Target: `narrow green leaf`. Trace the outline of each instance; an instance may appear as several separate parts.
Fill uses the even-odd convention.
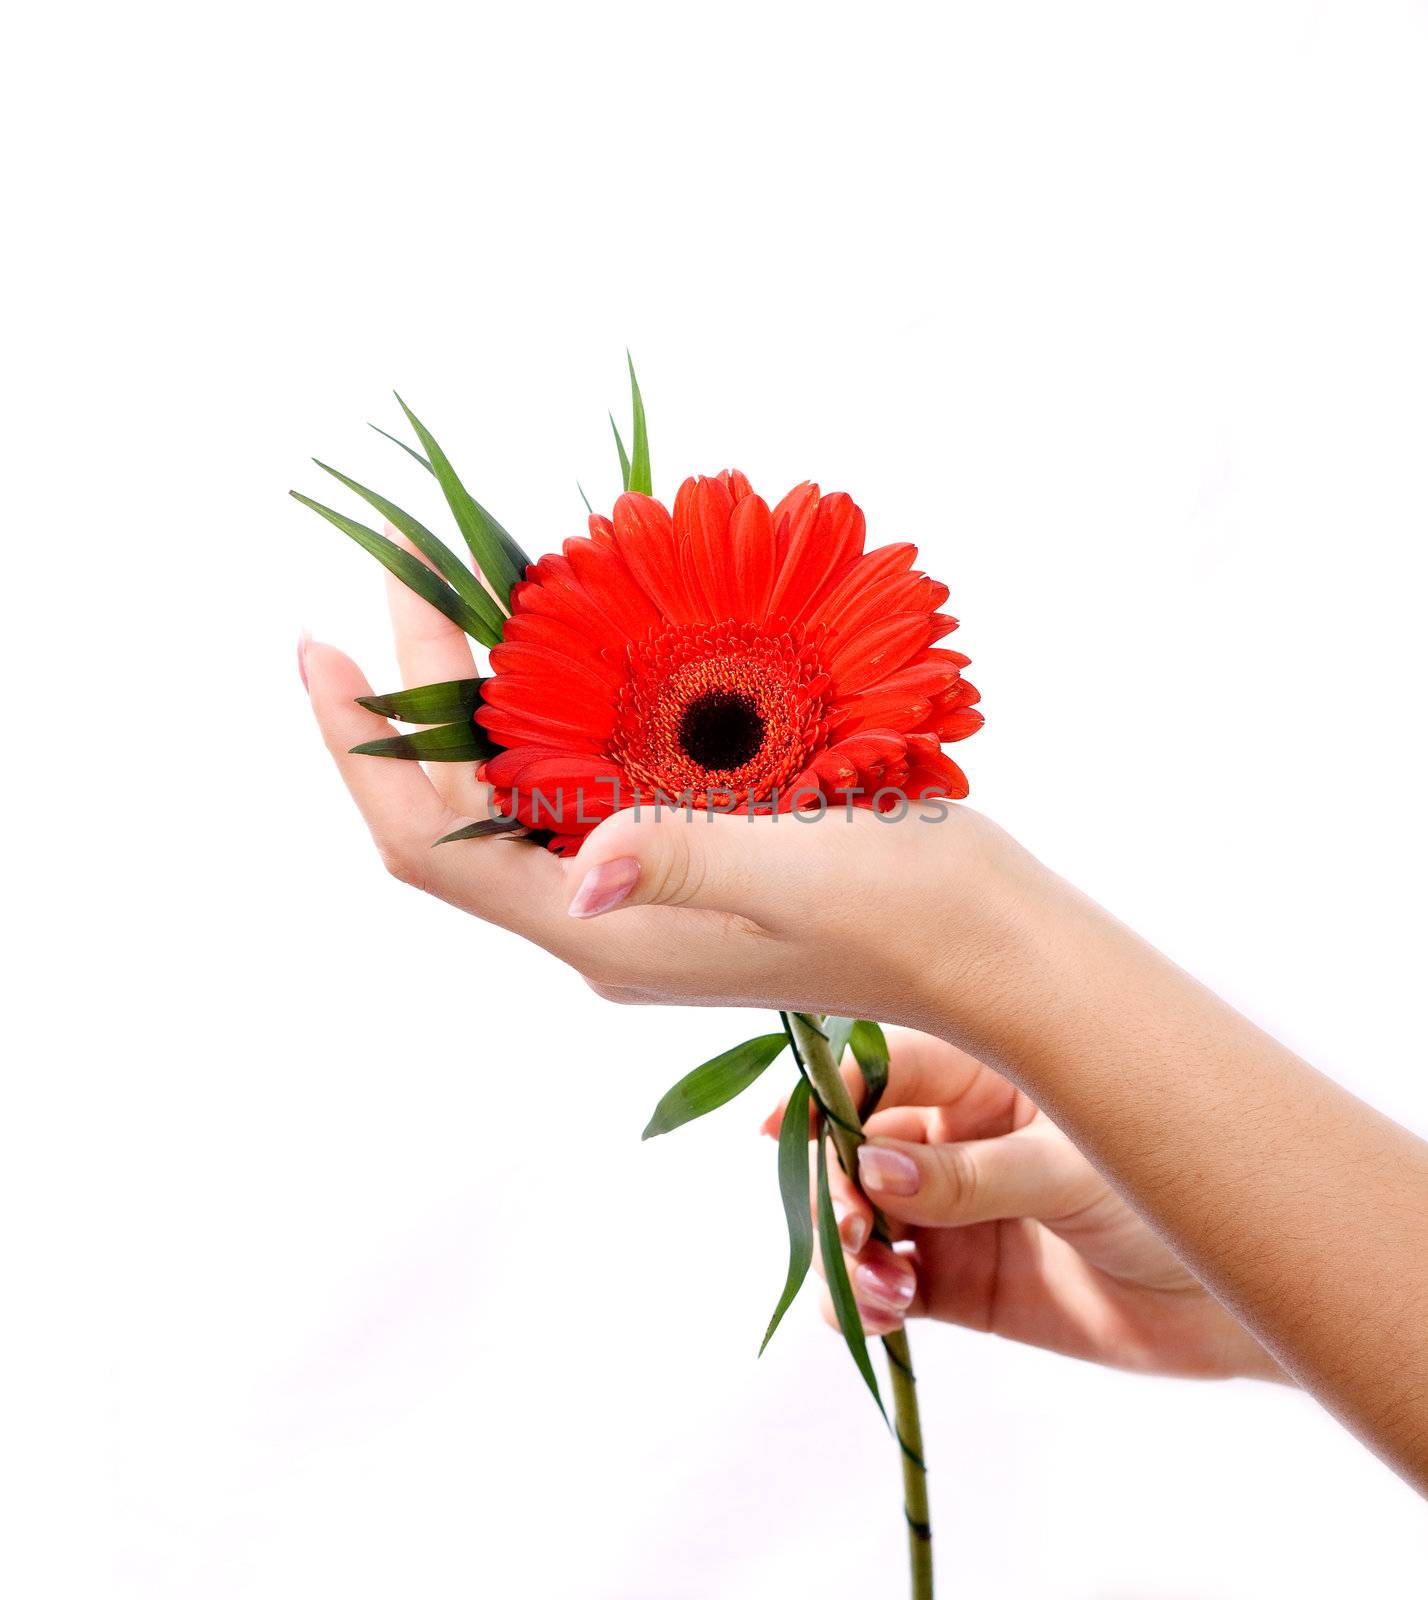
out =
[[[433,847],[448,843],[490,837],[509,837],[517,839],[527,837],[530,831],[515,817],[493,816],[467,825],[439,838],[434,842]]]
[[[508,604],[511,588],[524,578],[529,559],[514,539],[488,511],[468,493],[443,450],[398,394],[397,399],[422,444],[448,504],[477,565],[503,603]]]
[[[589,515],[594,515],[594,509],[581,484],[577,480],[577,489]]]
[[[624,443],[612,413],[610,413],[610,421],[616,444],[621,472],[622,488],[628,492],[630,486],[630,463]]]
[[[661,1099],[642,1135],[646,1139],[664,1133],[722,1106],[752,1084],[783,1049],[787,1042],[785,1035],[780,1033],[760,1036],[747,1040],[696,1068],[672,1087]]]
[[[499,634],[503,626],[504,617],[492,598],[476,578],[470,567],[419,521],[401,508],[337,470],[314,458],[315,464],[361,497],[406,536],[451,585],[454,590]]]
[[[851,1354],[886,1422],[887,1418],[846,1267],[831,1198],[828,1175],[827,1140],[826,1123],[821,1123],[818,1135],[817,1193],[819,1243],[828,1286],[840,1327]]]
[[[789,1239],[789,1263],[785,1285],[760,1347],[761,1356],[802,1285],[811,1264],[813,1247],[813,1231],[809,1200],[809,1119],[810,1089],[807,1079],[800,1078],[788,1100],[780,1132],[778,1151],[778,1174]]]
[[[484,760],[496,754],[497,749],[476,724],[468,720],[422,729],[416,732],[374,740],[352,747],[351,753],[399,759],[444,762]]]
[[[887,1085],[890,1059],[887,1041],[881,1026],[875,1022],[863,1020],[853,1022],[849,1042],[864,1079],[866,1095],[860,1118],[865,1122],[876,1108]]]
[[[434,474],[434,470],[427,458],[400,439],[374,424],[368,424],[383,437],[396,444],[429,472]]]
[[[627,489],[647,495],[653,494],[649,444],[645,411],[632,360],[627,350],[627,360],[630,375],[633,409],[633,431]]]
[[[841,1063],[856,1018],[828,1016],[823,1019],[824,1032],[829,1044],[831,1053],[835,1064]]]
[[[360,697],[356,703],[376,714],[411,724],[439,724],[471,719],[480,702],[482,678],[469,678],[421,686],[389,694]]]
[[[373,530],[293,489],[291,496],[324,517],[371,554],[401,581],[481,643],[492,646],[500,642],[501,635],[440,577],[415,556]]]

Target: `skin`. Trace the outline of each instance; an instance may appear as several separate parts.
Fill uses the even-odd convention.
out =
[[[833,813],[819,822],[623,812],[600,825],[573,861],[496,839],[432,848],[432,840],[489,810],[470,769],[350,757],[349,747],[392,730],[353,701],[371,690],[355,665],[330,645],[303,645],[304,676],[323,737],[389,871],[408,883],[536,942],[573,966],[601,994],[620,1002],[777,1008],[873,1017],[919,1031],[897,1038],[890,1092],[872,1122],[873,1142],[915,1168],[915,1194],[876,1186],[876,1155],[861,1163],[868,1194],[906,1232],[905,1256],[867,1245],[850,1254],[865,1318],[878,1331],[909,1315],[928,1314],[1117,1366],[1190,1375],[1286,1375],[1310,1392],[1423,1493],[1428,1481],[1428,1145],[1362,1103],[1252,1025],[968,807],[939,805],[940,822]],[[465,635],[401,586],[388,584],[399,660],[407,685],[474,675]],[[845,1179],[840,1185],[845,1244],[863,1204]],[[630,885],[621,903],[588,915],[608,880]]]

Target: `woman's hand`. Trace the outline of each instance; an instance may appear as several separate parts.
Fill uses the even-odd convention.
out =
[[[871,1237],[871,1205],[833,1162],[829,1174],[848,1271],[867,1332],[881,1336],[912,1316],[932,1317],[1095,1362],[1142,1372],[1194,1377],[1286,1377],[1259,1343],[1213,1298],[1051,1122],[1018,1090],[961,1050],[921,1033],[893,1032],[889,1084],[866,1129],[870,1142],[860,1150],[859,1179],[904,1245],[897,1252]],[[851,1065],[844,1074],[855,1100],[862,1094],[862,1075]],[[783,1106],[766,1121],[765,1132],[778,1134]],[[836,1327],[836,1316],[825,1290],[823,1316]]]
[[[917,808],[896,822],[834,810],[817,822],[663,810],[619,813],[594,831],[575,860],[563,861],[531,845],[493,838],[431,846],[444,834],[489,813],[489,794],[465,764],[417,764],[348,753],[358,743],[392,733],[390,724],[354,703],[372,691],[355,664],[328,645],[306,644],[302,652],[306,683],[324,738],[389,870],[403,880],[538,943],[571,964],[605,997],[628,1002],[754,1006],[857,1014],[929,1026],[944,987],[970,977],[997,937],[990,882],[1008,862],[1033,865],[1002,832],[972,811],[943,802]],[[476,672],[464,633],[402,585],[388,581],[401,675],[408,686],[473,676]]]

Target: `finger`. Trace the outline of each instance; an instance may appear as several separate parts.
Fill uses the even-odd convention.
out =
[[[950,1227],[988,1221],[1026,1217],[1047,1221],[1063,1218],[1090,1203],[1100,1191],[1100,1181],[1092,1168],[1065,1138],[1044,1119],[1005,1136],[954,1143],[923,1143],[879,1138],[858,1148],[859,1181],[873,1203],[890,1217],[915,1226]]]
[[[466,634],[452,621],[389,573],[385,584],[402,684],[408,688],[477,676],[474,659]],[[462,815],[480,819],[490,813],[489,789],[476,779],[474,766],[466,763],[432,763],[429,774],[433,785],[446,804]],[[385,534],[418,559],[426,560],[410,541],[389,524]]]
[[[890,1028],[886,1030],[890,1058],[888,1079],[869,1129],[876,1128],[894,1138],[947,1137],[947,1132],[927,1134],[905,1131],[913,1127],[931,1126],[921,1113],[901,1115],[901,1108],[940,1108],[956,1114],[947,1119],[964,1128],[983,1118],[994,1100],[996,1112],[1004,1111],[1015,1094],[1007,1083],[972,1056],[945,1041],[910,1029]],[[864,1077],[855,1060],[846,1059],[839,1070],[855,1104],[861,1110],[866,1092]],[[760,1131],[777,1138],[787,1100],[786,1095],[762,1123]]]
[[[356,704],[357,698],[372,693],[364,676],[350,659],[330,646],[312,641],[305,648],[306,677],[313,710],[325,742],[384,859],[395,873],[417,840],[424,849],[457,824],[458,816],[441,801],[418,763],[351,754],[352,746],[392,733],[388,721]]]
[[[903,1325],[902,1319],[890,1314],[859,1306],[860,1321],[865,1334],[870,1337],[883,1337],[898,1331]],[[841,1334],[841,1327],[829,1291],[824,1287],[821,1295],[820,1312],[824,1320],[833,1331]]]
[[[648,806],[620,812],[597,826],[567,870],[573,892],[568,906],[571,916],[588,918],[625,906],[664,905],[734,913],[769,927],[788,920],[778,909],[780,899],[798,895],[813,826],[801,826],[788,818],[733,816]]]
[[[534,847],[491,840],[432,848],[434,841],[465,820],[441,800],[418,763],[351,754],[352,746],[391,733],[390,723],[354,703],[372,692],[362,673],[350,659],[329,645],[313,643],[306,646],[305,663],[311,701],[323,738],[389,869],[396,876],[486,919],[554,946],[570,923],[563,913],[560,872],[554,858]]]
[[[899,1251],[881,1240],[872,1239],[857,1253],[845,1249],[843,1253],[844,1264],[856,1299],[872,1308],[896,1313],[900,1317],[919,1304],[918,1283],[913,1256],[906,1250]],[[813,1266],[819,1277],[826,1282],[826,1266],[820,1249],[815,1254]]]
[[[865,1251],[861,1260],[845,1260],[853,1293],[866,1332],[882,1334],[901,1326],[905,1317],[918,1313],[916,1273],[910,1259],[875,1241]],[[823,1276],[821,1259],[818,1265]]]
[[[840,1164],[831,1160],[828,1164],[828,1180],[831,1203],[841,1243],[849,1254],[856,1257],[868,1242],[872,1227],[872,1208],[867,1200],[843,1171]],[[816,1177],[810,1174],[810,1207],[816,1229],[818,1210]]]

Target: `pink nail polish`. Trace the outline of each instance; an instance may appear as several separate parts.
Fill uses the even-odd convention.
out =
[[[841,1240],[846,1250],[855,1255],[862,1249],[867,1240],[868,1230],[868,1222],[865,1216],[842,1203],[834,1202],[834,1212]]]
[[[857,1157],[860,1181],[865,1188],[874,1189],[893,1196],[912,1196],[920,1189],[920,1171],[915,1161],[901,1152],[865,1143],[858,1148]]]
[[[591,918],[613,909],[626,899],[639,878],[640,863],[632,858],[618,858],[598,865],[584,878],[568,906],[568,915],[577,918]]]
[[[299,673],[304,689],[308,691],[308,681],[306,661],[308,647],[311,642],[311,634],[305,629],[300,632],[297,647],[297,659]]]
[[[899,1267],[890,1268],[870,1263],[860,1263],[852,1276],[859,1300],[890,1312],[901,1313],[909,1306],[915,1291],[915,1279],[910,1269]]]

